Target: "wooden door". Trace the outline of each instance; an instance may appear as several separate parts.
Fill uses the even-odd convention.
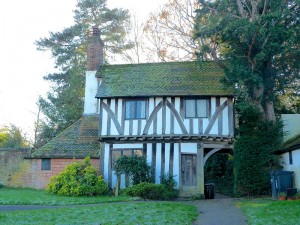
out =
[[[197,155],[193,154],[182,154],[181,157],[181,185],[184,186],[197,186],[197,176],[196,171],[197,159]]]

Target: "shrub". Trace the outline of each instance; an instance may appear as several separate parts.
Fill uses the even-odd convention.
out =
[[[140,197],[144,199],[161,200],[173,200],[177,198],[179,194],[179,190],[175,189],[176,183],[172,175],[167,174],[162,176],[162,184],[157,184],[145,182],[140,183],[132,186],[125,189],[124,193],[127,195],[136,197]]]
[[[270,172],[278,167],[278,156],[274,156],[274,151],[278,150],[280,147],[282,139],[282,126],[281,122],[272,122],[263,120],[259,110],[251,106],[247,106],[240,110],[239,132],[234,145],[234,170],[235,194],[238,196],[253,196],[269,194],[270,188]]]
[[[152,172],[151,168],[148,164],[145,157],[141,156],[123,156],[116,160],[114,167],[115,171],[117,175],[125,174],[131,176],[132,178],[132,184],[135,185],[144,182],[150,182],[153,180],[152,176]]]
[[[76,162],[66,166],[65,170],[51,178],[46,191],[54,194],[68,196],[87,196],[100,195],[104,195],[108,193],[108,186],[101,176],[98,176],[95,167],[92,166],[90,162],[90,158],[86,157],[83,162]]]

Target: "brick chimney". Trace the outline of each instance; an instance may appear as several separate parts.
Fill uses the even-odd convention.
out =
[[[93,30],[92,35],[89,39],[87,51],[87,70],[90,71],[97,71],[97,70],[102,63],[103,65],[103,49],[104,45],[103,42],[100,37],[100,32],[99,28],[95,25],[94,27],[93,25]]]

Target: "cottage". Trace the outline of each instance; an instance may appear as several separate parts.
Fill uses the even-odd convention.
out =
[[[232,142],[234,134],[233,90],[224,88],[220,81],[224,74],[215,62],[171,62],[113,65],[103,65],[103,42],[101,41],[98,28],[94,26],[87,53],[88,58],[86,76],[84,111],[83,116],[78,122],[33,154],[32,158],[40,159],[41,163],[47,159],[51,160],[61,158],[69,159],[76,158],[82,158],[87,155],[91,155],[104,178],[113,189],[116,185],[117,178],[114,172],[114,162],[122,155],[144,155],[155,173],[155,182],[160,184],[160,177],[167,173],[174,175],[177,182],[177,186],[183,194],[204,194],[204,164],[211,155],[217,152],[227,152],[232,150]],[[120,184],[122,188],[125,184],[125,177],[121,177]]]
[[[298,189],[299,192],[300,190],[300,115],[298,114],[284,114],[282,115],[281,115],[284,126],[284,132],[286,135],[284,138],[284,144],[282,149],[276,152],[276,154],[280,155],[281,159],[280,161],[284,171],[292,171],[295,173],[293,174],[294,180],[294,187]]]

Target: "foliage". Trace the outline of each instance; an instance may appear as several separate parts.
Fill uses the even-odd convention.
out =
[[[107,62],[110,53],[121,54],[123,50],[131,47],[131,44],[126,42],[126,34],[129,28],[129,16],[128,11],[116,8],[112,9],[107,8],[106,0],[77,0],[76,8],[74,11],[74,25],[66,28],[58,32],[50,32],[49,37],[41,38],[35,42],[38,50],[45,51],[50,51],[55,62],[56,71],[48,74],[43,78],[53,84],[51,91],[48,93],[46,98],[39,98],[38,103],[42,113],[47,117],[46,126],[42,126],[40,133],[41,139],[50,139],[52,135],[47,132],[51,128],[57,134],[79,119],[82,114],[83,108],[84,88],[86,61],[86,56],[87,40],[90,35],[92,26],[97,25],[101,32],[101,38],[105,44],[104,49]]]
[[[127,188],[124,191],[125,195],[134,196],[140,197],[144,199],[161,200],[173,200],[177,198],[179,194],[179,191],[175,188],[176,186],[176,181],[175,181],[173,176],[169,174],[164,174],[161,178],[161,184],[157,184],[145,182],[140,183]]]
[[[270,187],[270,172],[278,167],[278,157],[272,153],[280,148],[282,140],[282,127],[281,123],[275,123],[263,120],[258,110],[250,106],[245,103],[244,108],[239,109],[243,111],[240,113],[239,128],[239,136],[237,136],[234,146],[234,165],[235,187],[235,193],[238,195],[246,195],[253,196],[257,195],[268,194]]]
[[[228,1],[222,0],[211,1],[199,0],[200,7],[197,11],[197,17],[198,21],[195,30],[195,37],[199,37],[210,41],[201,47],[202,52],[211,54],[212,58],[218,62],[221,67],[225,70],[227,84],[235,88],[238,98],[251,104],[259,110],[265,120],[275,121],[274,102],[276,99],[276,95],[295,84],[299,78],[300,36],[300,22],[298,17],[300,4],[299,0],[281,0],[275,1],[245,0],[232,0]],[[294,90],[299,90],[299,82],[294,88]],[[224,63],[223,59],[229,60],[231,63]]]
[[[46,191],[54,194],[68,196],[85,196],[104,195],[108,193],[108,186],[101,176],[98,176],[95,168],[91,165],[89,157],[86,157],[83,162],[76,162],[66,166],[65,170],[51,178]]]
[[[1,224],[18,224],[17,221],[21,221],[20,224],[28,225],[51,224],[154,224],[175,224],[180,225],[191,224],[196,218],[198,214],[195,205],[173,202],[130,202],[132,203],[112,204],[108,203],[95,206],[69,207],[45,209],[35,210],[21,210],[17,212],[0,212]]]
[[[228,1],[222,0],[211,1],[207,0],[200,0],[197,12],[197,22],[195,28],[195,38],[201,38],[208,41],[201,46],[199,57],[209,53],[225,72],[224,83],[231,86],[236,92],[236,106],[240,117],[239,132],[235,145],[234,173],[235,177],[235,193],[243,195],[257,195],[266,193],[269,188],[269,170],[278,163],[272,153],[279,148],[281,139],[280,124],[276,120],[274,105],[277,104],[278,95],[288,90],[299,90],[299,75],[300,63],[299,59],[300,55],[299,47],[300,39],[300,21],[298,16],[300,4],[299,0],[262,1],[258,0],[232,0]]]
[[[22,130],[14,125],[9,125],[11,126],[4,126],[1,128],[0,129],[0,148],[17,148],[28,147],[30,146],[29,142],[26,137],[23,133]]]
[[[249,224],[261,224],[265,225],[282,224],[286,224],[295,225],[299,224],[300,212],[300,201],[278,201],[262,199],[255,199],[251,200],[243,201],[239,203],[239,207],[241,207],[247,218]]]
[[[151,182],[153,179],[151,167],[149,166],[145,157],[141,156],[131,156],[133,157],[126,156],[122,156],[117,160],[114,166],[115,172],[118,175],[125,174],[129,176],[132,176],[132,183],[133,185],[138,184],[142,182]]]
[[[177,198],[179,193],[177,189],[169,190],[168,188],[161,184],[157,184],[151,183],[144,182],[137,184],[127,188],[124,190],[124,194],[126,195],[140,197],[144,199],[159,200],[173,200]]]
[[[233,156],[228,153],[216,153],[211,156],[207,161],[204,168],[205,172],[204,171],[205,177],[205,183],[214,183],[216,188],[216,192],[227,195],[233,195],[234,182],[233,165],[234,161]]]
[[[0,190],[0,205],[59,205],[64,206],[69,205],[92,204],[106,203],[117,202],[123,202],[134,201],[138,199],[126,196],[84,196],[78,196],[74,197],[70,196],[60,196],[51,194],[43,190],[39,190],[27,188],[5,188]]]

